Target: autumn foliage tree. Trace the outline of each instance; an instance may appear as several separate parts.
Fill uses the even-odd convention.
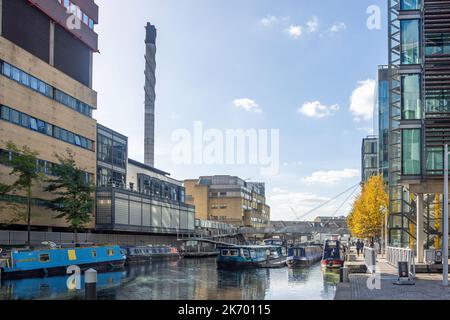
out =
[[[382,234],[386,214],[388,214],[389,202],[389,197],[381,176],[373,176],[363,185],[361,194],[355,200],[353,204],[352,209],[347,219],[348,226],[354,238],[367,239],[379,238]]]

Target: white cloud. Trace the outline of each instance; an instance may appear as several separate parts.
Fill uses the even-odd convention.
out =
[[[272,190],[272,194],[268,198],[268,203],[271,208],[271,220],[277,220],[296,221],[297,218],[326,201],[330,198],[320,196],[312,193],[294,192],[277,188]],[[336,208],[331,206],[329,208],[326,206],[320,209],[320,214],[330,215],[333,214]],[[303,217],[301,220],[313,220],[319,213],[314,211],[311,215]]]
[[[319,26],[319,19],[315,16],[313,16],[306,24],[309,32],[316,32],[318,30]]]
[[[342,22],[334,24],[330,27],[329,32],[338,32],[346,29],[347,27],[345,23]]]
[[[267,27],[277,22],[278,22],[279,18],[275,16],[268,16],[264,18],[263,17],[260,21],[260,24]]]
[[[313,118],[321,118],[326,117],[331,115],[335,112],[339,110],[340,106],[336,104],[329,106],[327,106],[322,104],[318,101],[314,101],[312,102],[308,102],[304,104],[303,105],[299,110],[300,113],[302,113],[307,116]]]
[[[253,100],[248,98],[242,98],[240,99],[236,99],[233,101],[233,105],[237,108],[240,108],[245,110],[245,111],[257,113],[261,113],[263,111],[262,110],[258,104]]]
[[[309,184],[335,184],[344,180],[353,179],[360,176],[360,171],[356,169],[345,169],[343,170],[319,171],[313,173],[312,175],[302,179],[302,182]]]
[[[372,119],[374,110],[376,81],[372,79],[367,80],[358,82],[358,86],[353,92],[351,96],[350,111],[353,115],[356,121],[364,120],[368,120]]]
[[[297,25],[291,25],[286,31],[292,38],[297,39],[303,34],[303,28],[301,26]]]

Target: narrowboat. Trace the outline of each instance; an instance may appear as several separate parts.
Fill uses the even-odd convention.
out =
[[[288,267],[292,268],[295,267],[305,267],[310,266],[315,263],[320,261],[322,257],[322,248],[319,246],[295,246],[288,248],[288,252],[287,263]]]
[[[119,246],[91,246],[93,247],[49,248],[31,250],[27,249],[13,249],[2,254],[0,261],[1,278],[6,279],[16,279],[65,275],[68,266],[75,265],[79,267],[82,272],[92,267],[99,272],[110,271],[123,268],[125,263],[126,258]]]
[[[269,268],[282,267],[286,266],[286,254],[282,252],[284,248],[279,246],[242,246],[231,245],[227,246],[219,246],[218,248],[219,254],[217,260],[217,265],[219,269],[263,268]]]
[[[133,247],[122,247],[122,249],[126,255],[126,264],[137,264],[146,263],[152,261],[172,260],[176,260],[180,259],[180,255],[177,248],[169,246],[137,246]]]
[[[324,244],[322,259],[321,263],[322,267],[329,269],[337,269],[342,267],[344,263],[344,251],[343,247],[340,242],[341,241],[335,240],[326,240]]]

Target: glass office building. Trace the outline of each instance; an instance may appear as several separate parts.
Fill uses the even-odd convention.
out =
[[[419,260],[423,259],[423,248],[440,248],[440,239],[442,235],[442,206],[444,145],[450,143],[450,6],[444,1],[416,0],[389,0],[389,162],[389,180],[390,202],[389,237],[391,245],[414,248]]]

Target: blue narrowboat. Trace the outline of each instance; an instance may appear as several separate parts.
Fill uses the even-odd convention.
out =
[[[217,264],[218,268],[223,269],[257,268],[267,268],[282,267],[286,266],[286,255],[283,247],[277,246],[242,246],[231,245],[227,246],[222,246],[218,247],[219,253],[217,260]]]
[[[322,248],[319,246],[295,246],[288,248],[288,252],[287,263],[288,267],[299,267],[310,266],[315,263],[321,260],[322,254]]]
[[[136,246],[132,247],[122,247],[126,255],[126,264],[137,264],[146,263],[151,261],[172,260],[177,260],[181,257],[177,249],[177,248],[169,246]]]
[[[0,269],[2,273],[2,278],[7,279],[18,279],[30,277],[42,277],[60,275],[66,274],[67,267],[73,265],[78,266],[82,271],[93,268],[100,272],[113,270],[123,268],[125,263],[126,257],[119,246],[94,246],[92,247],[51,248],[33,250],[19,249],[14,249],[3,254],[0,258]]]
[[[337,269],[341,268],[344,264],[345,252],[344,248],[341,243],[337,240],[326,240],[324,244],[323,253],[321,264],[323,268],[330,269]]]

